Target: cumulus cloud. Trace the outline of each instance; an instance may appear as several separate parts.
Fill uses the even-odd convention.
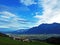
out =
[[[37,15],[37,13],[34,17],[38,19],[39,19],[39,22],[38,20],[37,25],[44,23],[48,23],[48,24],[56,22],[56,23],[60,23],[60,0],[40,0],[42,1],[39,0],[39,4],[38,2],[39,7],[41,4],[43,8],[43,14],[41,15]]]
[[[20,0],[20,2],[27,6],[34,4],[38,4],[33,0]]]
[[[2,11],[4,12],[0,12],[0,28],[5,28],[16,29],[14,30],[18,29],[22,29],[24,27],[28,27],[25,25],[29,23],[30,22],[26,21],[26,19],[24,19],[20,17],[19,17],[16,15],[12,13],[7,11]],[[24,24],[23,25],[23,23],[24,23]]]

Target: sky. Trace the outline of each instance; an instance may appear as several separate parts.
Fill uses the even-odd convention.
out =
[[[10,30],[14,30],[23,29],[28,29],[39,25],[45,23],[50,24],[56,22],[56,23],[60,23],[60,0],[0,0],[0,28],[6,28]]]

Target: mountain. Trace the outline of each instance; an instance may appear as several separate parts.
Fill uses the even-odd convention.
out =
[[[27,29],[21,29],[11,32],[13,34],[21,34],[27,31]]]
[[[54,23],[52,24],[42,24],[36,27],[35,27],[28,29],[28,31],[21,33],[24,34],[22,33],[27,34],[60,34],[60,24],[58,23]]]
[[[6,31],[2,33],[8,34],[6,33],[15,34],[21,34],[27,31],[29,29],[18,29],[20,30],[10,31],[6,32]]]
[[[54,23],[52,24],[42,24],[36,27],[35,27],[28,29],[22,29],[15,31],[10,32],[10,33],[15,34],[60,34],[60,24],[58,23]]]

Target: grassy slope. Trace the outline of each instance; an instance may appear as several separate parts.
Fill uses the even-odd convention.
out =
[[[22,42],[15,40],[9,39],[11,38],[4,37],[0,37],[0,45],[51,45],[51,44],[40,42]]]

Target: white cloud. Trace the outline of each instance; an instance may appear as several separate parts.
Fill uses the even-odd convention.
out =
[[[12,13],[7,11],[2,11],[4,12],[0,12],[0,28],[5,28],[16,29],[14,30],[19,29],[20,29],[26,26],[27,27],[25,24],[22,24],[24,23],[22,22],[27,23],[29,22],[23,22],[25,21],[26,21],[26,19],[18,17],[18,16]]]
[[[27,6],[34,4],[38,4],[33,0],[20,0],[20,2]]]
[[[8,28],[10,27],[1,25],[0,28],[4,28],[2,27],[6,28]]]
[[[52,23],[57,22],[55,23],[60,23],[60,0],[41,0],[41,3],[40,0],[39,1],[39,6],[42,5],[43,9],[44,10],[42,15],[35,15],[34,17],[38,19],[39,19],[39,20],[36,25],[38,25],[44,23],[50,23],[48,24]]]

